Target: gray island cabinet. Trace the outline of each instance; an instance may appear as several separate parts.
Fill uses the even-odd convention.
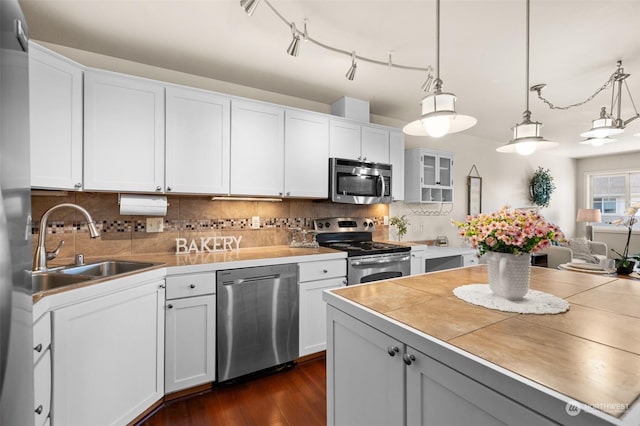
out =
[[[572,305],[568,312],[555,315],[526,315],[491,310],[463,302],[451,293],[459,285],[487,282],[485,264],[332,290],[323,293],[327,305],[327,404],[329,425],[610,425],[640,425],[640,405],[636,403],[640,390],[640,283],[634,280],[533,267],[531,287],[564,298]]]

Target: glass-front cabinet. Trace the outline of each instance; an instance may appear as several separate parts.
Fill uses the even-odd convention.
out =
[[[453,202],[453,153],[426,150],[422,148],[416,148],[405,151],[405,202],[436,203],[449,203]]]

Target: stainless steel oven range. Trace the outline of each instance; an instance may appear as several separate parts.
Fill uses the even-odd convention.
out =
[[[359,218],[326,218],[314,220],[314,228],[317,234],[317,241],[322,246],[347,252],[347,265],[348,285],[364,283],[410,275],[410,247],[373,241],[372,236],[374,229],[374,224],[371,219]]]

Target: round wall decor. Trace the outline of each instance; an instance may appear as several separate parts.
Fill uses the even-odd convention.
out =
[[[550,202],[551,195],[555,189],[555,186],[553,182],[553,178],[550,173],[549,169],[544,169],[539,166],[530,181],[530,199],[536,206],[547,207]]]

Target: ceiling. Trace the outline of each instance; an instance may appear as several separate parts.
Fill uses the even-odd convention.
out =
[[[291,40],[291,30],[261,1],[252,17],[245,14],[237,0],[20,0],[33,39],[62,45],[329,104],[345,95],[370,101],[371,113],[408,122],[418,118],[425,72],[405,70],[359,61],[355,81],[345,79],[351,57],[323,49],[311,43],[303,43],[299,57],[288,56],[285,51]],[[441,0],[441,75],[444,90],[458,95],[457,111],[478,118],[478,124],[464,133],[485,139],[492,150],[511,139],[511,127],[521,120],[525,105],[525,0]],[[531,0],[531,22],[530,84],[547,83],[542,94],[558,107],[583,101],[601,87],[615,70],[617,60],[622,60],[626,72],[632,74],[626,81],[640,109],[640,0]],[[391,50],[394,63],[425,68],[435,64],[435,1],[314,0],[270,1],[287,20],[295,22],[300,30],[306,17],[310,36],[330,46],[385,62]],[[640,118],[630,123],[618,141],[598,148],[579,144],[579,133],[587,130],[603,105],[608,107],[612,97],[610,88],[585,105],[567,110],[551,110],[531,92],[530,105],[533,120],[543,122],[543,135],[561,145],[548,153],[576,158],[640,150]],[[623,98],[622,118],[636,114],[626,93]]]

